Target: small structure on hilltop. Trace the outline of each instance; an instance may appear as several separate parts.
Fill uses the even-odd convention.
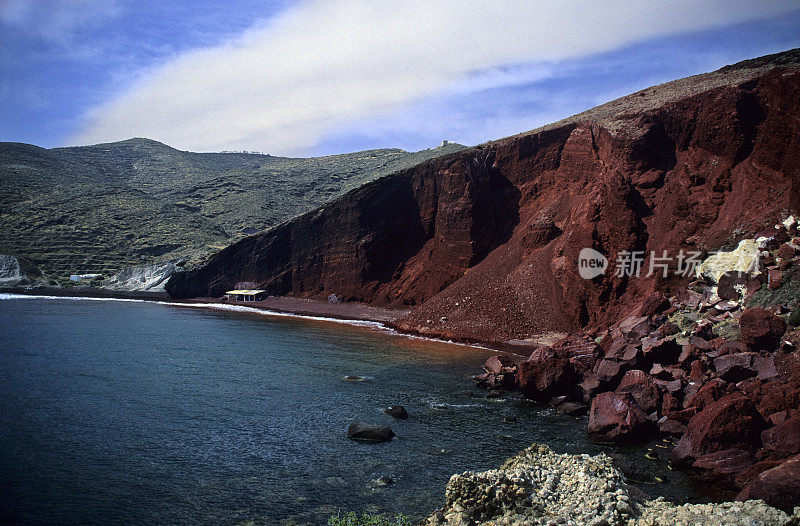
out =
[[[226,301],[256,301],[265,298],[265,290],[257,289],[235,289],[237,290],[226,291],[225,295]]]

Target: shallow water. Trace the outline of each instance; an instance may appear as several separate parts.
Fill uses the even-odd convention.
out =
[[[443,503],[444,486],[452,473],[493,467],[532,442],[545,442],[558,451],[595,453],[604,449],[586,440],[585,421],[514,400],[496,401],[466,397],[472,385],[469,379],[490,353],[485,350],[408,338],[360,327],[291,318],[185,308],[135,301],[37,299],[3,296],[0,300],[0,521],[33,524],[52,523],[155,524],[323,522],[338,511],[400,512],[420,518]],[[703,498],[702,493],[679,474],[643,458],[644,449],[604,450],[627,455],[641,471],[667,478],[668,483],[642,486],[649,493],[681,500]],[[389,424],[399,436],[388,444],[363,444],[346,439],[346,429],[353,420]],[[379,410],[392,404],[405,404],[411,416],[408,421],[394,421]],[[395,484],[374,489],[369,482],[386,474]],[[349,374],[368,378],[361,382],[344,381]],[[504,416],[516,416],[517,424],[503,423]]]

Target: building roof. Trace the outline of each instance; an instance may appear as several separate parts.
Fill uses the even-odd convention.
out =
[[[239,290],[235,290],[227,291],[226,294],[235,295],[251,295],[263,293],[266,291],[260,289],[256,290],[246,289],[243,289]]]

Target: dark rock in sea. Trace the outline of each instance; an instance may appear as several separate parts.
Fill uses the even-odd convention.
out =
[[[512,374],[516,372],[516,364],[508,355],[494,355],[487,359],[484,365],[486,372],[490,374],[498,374],[504,372],[508,372]]]
[[[779,460],[763,460],[755,464],[744,469],[735,475],[734,484],[738,488],[743,489],[750,485],[757,476],[766,471],[782,464],[787,459],[781,459]]]
[[[618,393],[606,392],[596,396],[592,403],[589,416],[588,432],[592,438],[602,441],[623,442],[639,442],[647,440],[650,436],[652,431],[652,425],[647,416],[638,405],[630,393]]]
[[[397,419],[407,419],[409,415],[407,411],[404,406],[400,405],[392,406],[387,407],[384,411],[387,415]]]
[[[597,375],[593,373],[588,373],[578,385],[577,389],[578,393],[578,398],[585,403],[590,403],[600,388],[600,383]]]
[[[691,418],[688,424],[688,430],[678,443],[670,456],[670,460],[679,464],[690,464],[704,455],[728,449],[736,448],[752,452],[760,446],[760,436],[766,424],[750,399],[742,393],[736,392],[709,404],[701,411]]]
[[[349,427],[347,432],[348,438],[355,440],[369,442],[385,442],[389,441],[396,436],[392,429],[390,427],[382,425],[371,425],[360,422],[354,422]]]
[[[760,499],[772,506],[791,514],[795,506],[800,506],[800,454],[789,459],[777,466],[762,472],[737,496],[737,500],[745,500]]]
[[[777,348],[781,338],[786,331],[787,325],[783,319],[773,313],[761,308],[754,307],[744,311],[739,319],[742,337],[742,341],[753,351],[758,351],[765,350],[769,351]]]
[[[382,476],[370,481],[369,486],[373,488],[385,487],[394,484],[394,479],[388,476]]]

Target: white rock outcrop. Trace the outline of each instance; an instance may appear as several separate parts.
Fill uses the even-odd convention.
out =
[[[167,263],[144,265],[127,268],[120,271],[103,284],[103,287],[112,290],[143,291],[160,292],[165,290],[164,287],[168,279],[175,271],[176,266],[174,262]]]

